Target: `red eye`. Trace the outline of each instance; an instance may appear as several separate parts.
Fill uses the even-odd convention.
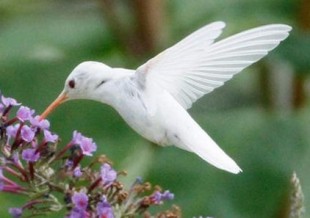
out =
[[[75,81],[74,80],[70,80],[68,83],[69,87],[73,89],[74,87],[75,89]]]

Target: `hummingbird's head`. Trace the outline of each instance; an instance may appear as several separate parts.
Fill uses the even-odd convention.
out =
[[[90,61],[86,61],[88,62],[83,62],[74,68],[73,70],[67,78],[65,82],[63,93],[67,96],[67,99],[91,99],[94,94],[94,90],[101,86],[106,82],[113,78],[112,68],[102,63],[98,62]]]
[[[75,99],[93,99],[95,92],[97,88],[104,85],[106,81],[108,81],[113,78],[113,74],[112,69],[108,66],[99,62],[90,61],[86,61],[76,66],[67,78],[65,82],[64,88],[60,95],[56,99],[41,115],[41,119],[43,119],[58,106],[62,103],[68,100]]]

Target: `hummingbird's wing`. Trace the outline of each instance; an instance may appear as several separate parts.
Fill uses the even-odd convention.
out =
[[[200,29],[190,35],[175,45],[162,52],[138,68],[136,72],[136,76],[141,83],[155,83],[162,88],[166,90],[186,109],[191,107],[192,103],[204,95],[212,91],[216,88],[222,85],[234,75],[263,57],[289,35],[291,27],[283,24],[275,24],[263,26],[245,31],[227,38],[218,42],[214,43],[214,39],[218,37],[225,25],[223,22],[215,22]]]

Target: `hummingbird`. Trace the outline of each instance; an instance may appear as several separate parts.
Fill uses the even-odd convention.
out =
[[[235,161],[224,152],[216,143],[195,121],[187,111],[195,101],[219,87],[243,69],[264,57],[270,51],[277,47],[281,41],[288,37],[291,27],[284,24],[270,24],[247,30],[224,39],[215,42],[225,26],[225,22],[219,21],[202,27],[171,47],[163,51],[136,69],[114,68],[100,62],[92,61],[85,61],[76,66],[66,79],[63,91],[46,109],[41,115],[41,119],[45,118],[57,107],[68,100],[83,99],[98,101],[113,107],[132,129],[148,140],[162,146],[173,145],[184,150],[194,153],[207,162],[220,169],[236,174],[242,171]]]

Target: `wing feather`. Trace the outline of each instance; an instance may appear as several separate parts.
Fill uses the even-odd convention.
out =
[[[266,55],[288,36],[291,27],[283,24],[274,24],[263,26],[245,31],[227,38],[215,43],[213,42],[221,33],[225,25],[223,22],[214,22],[200,29],[188,36],[178,43],[159,54],[137,69],[136,74],[140,81],[145,83],[150,82],[155,83],[162,88],[166,90],[185,108],[190,108],[193,102],[216,88],[221,86],[234,75]]]

